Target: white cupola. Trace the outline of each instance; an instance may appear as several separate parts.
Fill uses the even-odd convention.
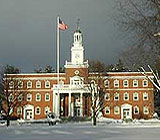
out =
[[[83,36],[79,26],[79,22],[77,25],[77,28],[73,35],[73,43],[71,49],[71,62],[67,62],[67,60],[65,66],[66,68],[73,67],[71,68],[80,67],[88,67],[88,61],[84,62],[84,53],[83,40]]]

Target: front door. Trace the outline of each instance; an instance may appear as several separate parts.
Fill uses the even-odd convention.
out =
[[[123,109],[123,119],[127,119],[130,118],[130,109]]]
[[[27,109],[26,112],[26,119],[29,119],[27,120],[32,119],[32,110],[31,109]]]

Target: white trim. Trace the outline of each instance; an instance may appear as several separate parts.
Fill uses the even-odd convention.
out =
[[[35,106],[35,113],[36,115],[40,115],[41,113],[41,109],[38,105],[36,108]],[[37,113],[37,109],[39,109],[39,113]]]
[[[42,81],[43,80],[57,80],[57,77],[21,77],[23,78],[19,77],[21,78],[13,78],[15,79],[28,80],[36,80],[34,79]],[[67,78],[63,77],[60,77],[60,80],[65,80]]]
[[[30,119],[34,119],[34,106],[29,104],[24,106],[24,111],[23,109],[24,113],[23,118],[26,119],[26,111],[29,110],[27,109],[32,110],[32,118]]]
[[[139,81],[135,79],[131,82],[133,82],[133,87],[138,87],[138,83]],[[136,85],[134,85],[134,82],[136,82]]]
[[[45,95],[45,101],[51,101],[50,100],[50,95],[51,94],[47,93]],[[46,97],[48,94],[49,99],[47,100]]]
[[[30,102],[32,101],[32,95],[33,94],[29,93],[27,95],[27,101]],[[30,100],[28,100],[28,96],[30,96]]]
[[[149,97],[147,92],[144,92],[143,95],[143,101],[148,101],[148,100]],[[145,95],[147,98],[147,99],[145,99]]]
[[[50,81],[48,80],[45,81],[45,88],[50,88]],[[47,83],[49,83],[47,84]],[[47,85],[48,85],[48,86]]]
[[[119,97],[119,93],[115,92],[117,93],[114,93],[114,101],[119,101]],[[115,99],[116,95],[118,98],[118,99]]]
[[[41,101],[41,95],[42,94],[38,93],[36,95],[36,101],[39,102]],[[39,99],[37,99],[37,97],[39,94]]]
[[[123,113],[124,109],[129,109],[129,115],[127,119],[130,119],[128,118],[132,119],[132,105],[128,104],[123,104],[121,107],[121,119],[124,119]]]
[[[143,87],[148,87],[148,80],[144,79],[142,82]],[[144,85],[144,82],[146,82],[146,85]]]
[[[32,81],[29,80],[28,82],[27,80],[27,88],[32,88]],[[31,83],[30,86],[28,84]]]
[[[123,80],[123,87],[129,87],[129,81],[127,80]],[[125,83],[126,81],[127,83],[128,84]],[[125,84],[126,84],[126,85],[125,86]]]
[[[110,107],[108,106],[106,106],[105,109],[105,114],[108,115],[110,114]],[[109,112],[109,113],[106,113],[107,109]]]
[[[144,113],[144,115],[148,115],[149,114],[149,107],[148,106],[145,106],[143,107],[143,113]],[[145,110],[147,110],[145,111]],[[146,111],[147,111],[147,112]]]
[[[110,99],[110,93],[105,93],[105,96],[104,97],[106,101],[109,101]],[[105,98],[108,97],[108,99]]]
[[[106,79],[104,82],[104,86],[107,87],[109,87],[109,82],[110,84],[109,80]],[[106,86],[106,81],[108,84]]]
[[[119,115],[120,113],[120,107],[118,106],[114,106],[114,115]],[[116,111],[117,111],[117,112],[116,113]]]
[[[22,115],[22,107],[17,107],[17,115]],[[19,112],[20,110],[20,114]]]
[[[46,106],[44,110],[44,114],[47,115],[50,111],[50,107],[48,106]],[[45,112],[48,111],[48,113]]]
[[[123,99],[124,101],[128,101],[129,99],[129,93],[125,92],[124,94],[123,92]],[[127,95],[127,99],[125,99],[126,96],[124,95]]]
[[[139,99],[139,94],[136,92],[134,92],[133,95],[133,101],[138,101]],[[135,99],[135,96],[137,96],[137,99]]]
[[[36,81],[36,88],[41,88],[41,81],[37,80],[39,81]]]
[[[107,90],[115,90],[124,91],[122,90],[127,91],[125,90],[130,91],[132,91],[137,90],[135,91],[139,90],[143,91],[141,90],[145,91],[148,90],[149,92],[149,90],[153,91],[154,88],[130,88],[126,89],[122,88],[123,89],[116,88],[118,89],[113,88],[111,89],[104,89]]]
[[[135,115],[139,114],[139,107],[138,106],[134,106],[134,113]],[[136,111],[135,113],[136,107],[138,112],[136,114]]]
[[[114,80],[114,87],[119,87],[119,80],[115,79],[117,80]]]
[[[23,81],[19,80],[21,81],[18,81],[18,88],[23,88]],[[21,85],[20,86],[20,84],[21,84]]]

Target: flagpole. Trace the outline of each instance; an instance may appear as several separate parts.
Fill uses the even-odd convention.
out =
[[[58,117],[59,115],[59,77],[60,79],[59,73],[59,69],[60,63],[59,65],[60,61],[60,38],[59,25],[59,15],[57,18],[57,95],[58,93],[57,98],[57,109],[56,107],[57,111],[56,110]]]

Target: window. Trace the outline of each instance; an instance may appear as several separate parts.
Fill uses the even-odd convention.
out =
[[[27,101],[31,101],[32,99],[32,94],[28,93],[30,94],[27,94]]]
[[[17,115],[22,115],[22,107],[18,107],[17,110]]]
[[[104,86],[107,87],[109,87],[109,81],[107,80],[104,81]]]
[[[124,93],[124,100],[129,100],[129,95],[126,91],[126,93]]]
[[[35,109],[35,113],[36,115],[40,115],[41,111],[40,107],[36,107]]]
[[[38,93],[36,95],[36,101],[41,101],[41,95],[42,94]]]
[[[128,80],[124,80],[123,82],[123,86],[126,87],[128,87]]]
[[[51,94],[47,93],[45,95],[45,101],[50,101],[50,95]]]
[[[38,81],[36,83],[36,88],[41,88],[41,83],[42,82]]]
[[[44,114],[46,115],[50,112],[50,108],[47,106],[46,108],[45,106],[45,110]]]
[[[117,115],[118,115],[120,111],[119,112],[119,108],[120,107],[116,106],[114,108],[114,114]]]
[[[114,80],[114,87],[119,87],[119,80]]]
[[[33,82],[29,81],[27,83],[27,88],[32,88],[32,83]]]
[[[23,97],[23,95],[21,94],[18,96],[18,100],[19,102],[22,101]]]
[[[148,85],[148,81],[147,80],[143,80],[143,87],[147,87]]]
[[[14,82],[12,81],[10,82],[9,83],[9,87],[11,90],[14,86]]]
[[[138,87],[138,80],[133,80],[133,87]]]
[[[50,88],[50,81],[45,81],[45,88]]]
[[[18,88],[23,88],[23,83],[24,82],[20,81],[18,83]]]
[[[110,95],[111,94],[107,93],[105,95],[105,100],[108,101],[110,100]]]
[[[140,107],[136,106],[134,108],[134,114],[139,114],[139,108]]]
[[[11,92],[8,98],[10,102],[13,101],[14,97],[14,96]]]
[[[146,93],[143,93],[143,100],[148,100],[148,93],[144,92]]]
[[[149,114],[149,110],[147,106],[146,106],[144,107],[143,108],[143,112],[145,115]]]
[[[119,95],[120,94],[116,93],[114,95],[114,100],[117,101],[119,100]]]
[[[110,114],[110,107],[106,106],[108,107],[105,107],[105,114]]]
[[[133,93],[133,100],[138,101],[139,100],[139,96],[138,93]]]

